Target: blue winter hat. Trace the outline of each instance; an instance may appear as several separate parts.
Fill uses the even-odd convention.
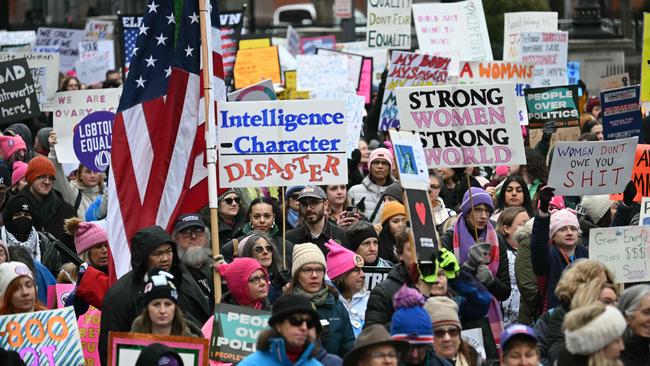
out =
[[[494,209],[492,198],[484,189],[476,187],[471,187],[470,190],[466,191],[463,197],[463,200],[460,207],[463,214],[467,215],[472,207],[471,205],[473,202],[473,207],[483,204],[487,205],[491,210],[495,210]],[[472,198],[470,201],[469,195],[471,191]]]
[[[433,340],[433,328],[431,319],[427,312],[423,307],[425,299],[418,290],[404,286],[395,294],[393,301],[393,305],[395,309],[392,318],[390,333],[393,339],[407,341],[412,344],[432,344]]]

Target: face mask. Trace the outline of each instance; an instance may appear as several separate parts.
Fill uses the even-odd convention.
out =
[[[32,220],[28,218],[24,217],[20,217],[13,220],[9,223],[7,223],[7,228],[11,233],[19,235],[23,235],[28,234],[32,227]]]

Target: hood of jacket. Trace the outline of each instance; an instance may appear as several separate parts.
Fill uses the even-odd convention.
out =
[[[81,194],[93,196],[100,194],[99,187],[99,185],[98,185],[94,187],[88,187],[84,185],[80,184],[76,181],[72,181],[71,184],[78,189]]]
[[[163,244],[169,243],[172,247],[173,255],[172,263],[170,272],[179,272],[173,270],[178,268],[179,262],[177,252],[176,244],[166,231],[160,227],[155,225],[141,229],[135,234],[131,240],[131,264],[134,274],[134,280],[139,282],[143,281],[144,277],[148,270],[147,259],[150,253]],[[175,284],[177,281],[177,273],[172,273],[175,277]]]
[[[580,230],[582,234],[588,235],[589,230],[593,228],[599,228],[599,226],[592,222],[591,219],[586,216],[584,216],[579,219]]]
[[[520,243],[524,240],[526,239],[530,239],[530,237],[532,233],[532,229],[534,221],[534,217],[533,219],[528,220],[525,224],[520,226],[514,234],[513,236],[514,240]]]

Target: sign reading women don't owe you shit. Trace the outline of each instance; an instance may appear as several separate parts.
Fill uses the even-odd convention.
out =
[[[419,132],[423,146],[427,165],[432,168],[445,167],[484,166],[526,164],[523,143],[516,106],[514,86],[512,83],[498,83],[461,86],[456,85],[448,86],[396,88],[399,118],[402,129]]]

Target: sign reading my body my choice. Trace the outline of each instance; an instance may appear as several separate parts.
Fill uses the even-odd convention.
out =
[[[222,103],[219,107],[218,141],[220,168],[220,184],[224,187],[252,187],[327,184],[347,184],[345,102],[341,100],[299,101],[237,102]]]

